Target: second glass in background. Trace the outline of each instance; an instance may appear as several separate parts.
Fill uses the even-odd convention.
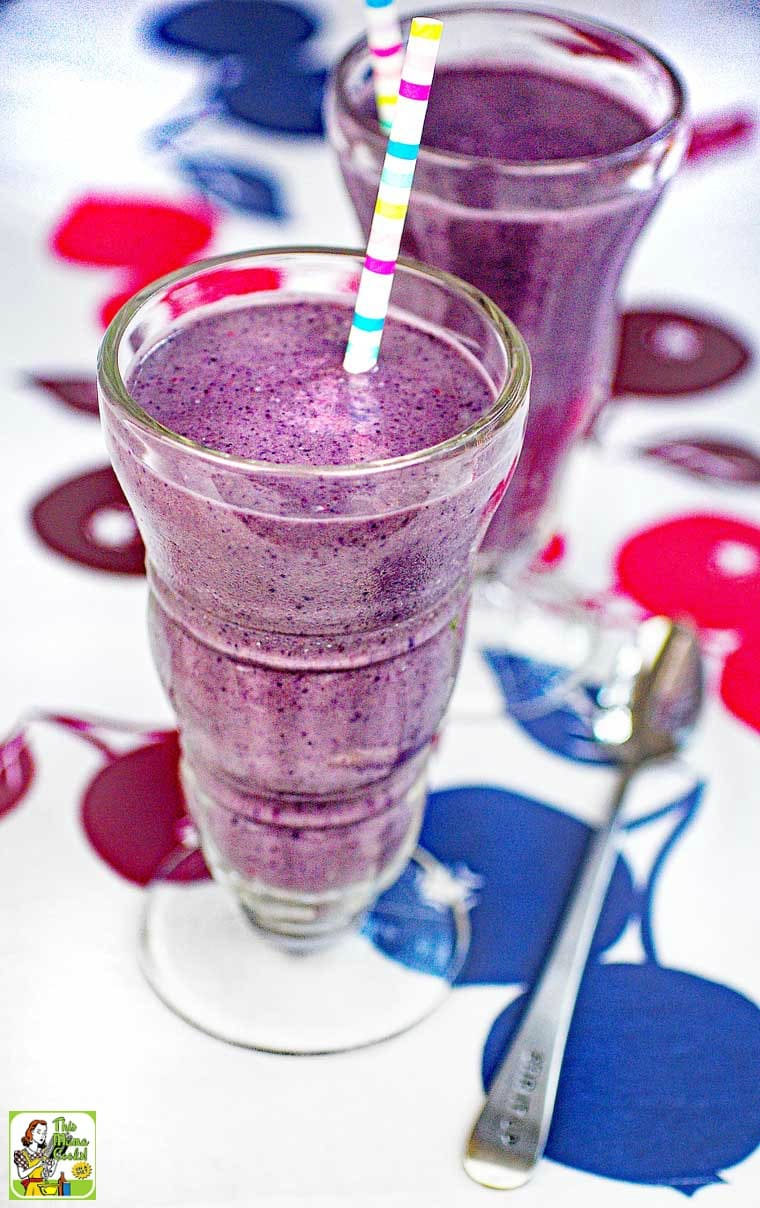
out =
[[[510,578],[536,554],[552,531],[551,501],[570,446],[608,395],[616,350],[616,290],[629,253],[681,159],[687,135],[684,89],[676,73],[656,52],[627,35],[567,14],[496,7],[464,7],[434,13],[446,23],[402,245],[404,253],[464,277],[492,298],[520,328],[531,351],[534,369],[531,411],[522,457],[514,480],[491,525],[483,547],[483,569],[505,569]],[[369,229],[386,142],[376,120],[367,45],[360,39],[336,67],[327,101],[328,130],[363,230]]]

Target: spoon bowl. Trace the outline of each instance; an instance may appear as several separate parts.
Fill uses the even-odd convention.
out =
[[[599,708],[592,721],[592,732],[596,740],[607,749],[611,757],[621,765],[636,765],[677,754],[689,737],[700,713],[704,692],[704,670],[698,640],[692,628],[654,615],[639,626],[633,643],[628,643],[620,650],[612,676],[599,693]]]

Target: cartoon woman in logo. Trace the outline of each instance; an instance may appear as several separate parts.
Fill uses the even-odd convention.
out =
[[[53,1178],[59,1160],[51,1158],[52,1144],[46,1147],[47,1137],[47,1121],[33,1118],[21,1139],[22,1149],[15,1151],[13,1155],[19,1178],[24,1188],[25,1197],[46,1195],[42,1185]]]

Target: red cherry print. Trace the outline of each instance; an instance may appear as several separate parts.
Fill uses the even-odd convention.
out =
[[[549,540],[537,556],[536,561],[538,570],[557,565],[565,556],[567,548],[567,542],[565,536],[559,533],[555,533]]]
[[[754,729],[760,731],[760,633],[727,656],[725,662],[720,687],[720,694],[726,706],[732,713]]]
[[[51,235],[51,247],[56,255],[66,260],[90,266],[117,267],[158,275],[186,262],[208,245],[213,233],[215,222],[214,212],[202,202],[191,202],[180,205],[157,199],[93,193],[78,199],[63,216]]]
[[[180,282],[167,291],[166,300],[172,317],[176,318],[197,307],[230,296],[278,290],[284,275],[276,269],[251,267],[244,269],[223,268],[210,271]]]
[[[182,833],[181,822],[187,813],[178,775],[179,742],[176,732],[170,732],[159,740],[131,751],[109,763],[96,775],[85,792],[81,808],[81,820],[88,839],[101,858],[118,874],[137,884],[144,885],[151,880],[164,860],[178,848]],[[198,879],[209,875],[199,855],[183,862],[181,879]]]
[[[484,523],[490,522],[504,495],[511,479],[514,467],[508,476],[497,484],[487,502],[484,509],[483,516]]]
[[[696,478],[756,486],[760,484],[760,456],[753,450],[746,446],[717,439],[712,436],[688,435],[658,443],[642,450],[643,455],[669,464]]]
[[[34,776],[34,760],[22,734],[14,736],[0,746],[0,818],[17,805],[28,791]]]
[[[97,415],[98,409],[97,387],[95,378],[84,378],[80,376],[70,376],[60,374],[53,377],[35,375],[29,377],[29,382],[50,394],[65,406],[76,411]]]
[[[612,395],[620,396],[630,394],[665,397],[676,397],[716,387],[732,378],[749,364],[752,353],[740,337],[711,318],[673,310],[640,310],[626,312],[621,319],[620,348]]]
[[[107,328],[111,321],[126,302],[130,300],[139,289],[160,274],[152,275],[145,280],[136,275],[130,278],[130,284],[127,288],[112,295],[102,303],[98,311],[98,322],[103,329]]]
[[[701,628],[734,630],[742,634],[760,633],[760,528],[743,521],[722,515],[697,514],[680,517],[659,523],[634,535],[624,543],[617,555],[616,570],[619,587],[650,612],[691,619]]]
[[[31,512],[32,523],[40,539],[54,551],[92,569],[121,574],[139,575],[144,573],[144,547],[123,493],[111,468],[105,467],[69,480],[61,484],[36,503]]]
[[[53,254],[67,261],[91,267],[120,269],[121,287],[101,305],[99,316],[101,324],[106,325],[123,303],[137,290],[156,278],[195,259],[210,243],[216,224],[216,214],[207,204],[197,200],[178,203],[154,198],[92,193],[78,199],[66,212],[51,234],[50,245]]]

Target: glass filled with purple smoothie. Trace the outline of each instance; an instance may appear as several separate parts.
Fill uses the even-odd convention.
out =
[[[497,6],[452,8],[435,13],[445,25],[402,244],[405,254],[464,277],[493,299],[516,322],[529,347],[533,363],[531,410],[520,467],[485,537],[481,566],[512,573],[528,562],[552,532],[551,504],[561,467],[572,444],[607,397],[616,353],[616,290],[627,257],[680,160],[687,135],[684,90],[676,73],[658,53],[624,33],[560,11],[534,11]],[[362,228],[369,228],[386,142],[375,116],[368,48],[362,39],[347,52],[334,71],[326,108],[329,133]]]
[[[415,847],[426,797],[426,764],[457,674],[476,549],[517,465],[527,410],[530,359],[518,332],[490,301],[455,278],[405,262],[398,267],[379,363],[371,373],[351,377],[341,367],[363,257],[338,250],[285,249],[221,257],[182,270],[146,289],[122,309],[105,335],[99,365],[101,411],[109,452],[146,544],[151,652],[180,726],[182,784],[208,866],[253,928],[285,949],[314,950],[353,927],[381,891],[399,877]],[[191,943],[211,924],[202,910]],[[195,1005],[182,1002],[179,1011],[197,1020]]]

